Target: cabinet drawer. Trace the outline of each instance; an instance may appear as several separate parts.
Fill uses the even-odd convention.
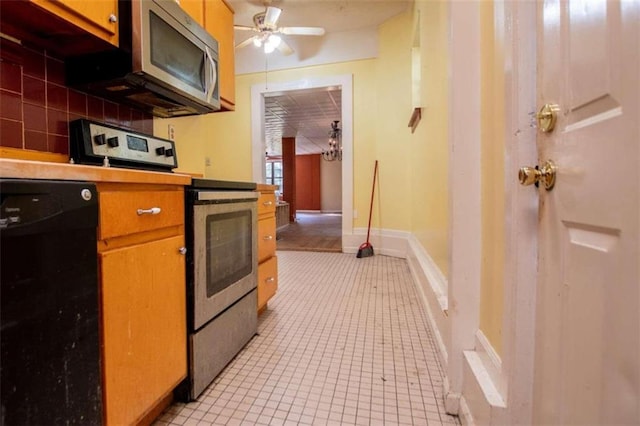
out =
[[[276,221],[274,217],[270,217],[268,218],[260,219],[258,223],[258,262],[261,262],[274,255],[276,250]]]
[[[258,200],[258,215],[260,216],[272,214],[275,214],[276,200],[274,193],[261,193],[261,194]]]
[[[100,217],[98,238],[102,240],[125,235],[184,224],[184,190],[174,191],[122,191],[112,192],[108,191],[100,193]]]
[[[275,256],[265,262],[259,265],[258,272],[258,283],[257,287],[258,295],[258,309],[260,309],[266,305],[269,299],[275,295],[278,285],[278,280],[277,257]]]

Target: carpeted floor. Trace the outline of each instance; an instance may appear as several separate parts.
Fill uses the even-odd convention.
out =
[[[298,212],[296,222],[290,224],[281,230],[277,231],[277,250],[296,251],[342,252],[342,247],[341,231],[342,223],[342,214],[336,214],[304,213]]]

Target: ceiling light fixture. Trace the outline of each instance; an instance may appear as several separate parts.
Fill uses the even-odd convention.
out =
[[[341,130],[338,126],[340,121],[336,120],[331,125],[331,129],[328,134],[329,136],[329,150],[322,150],[322,158],[327,161],[336,161],[334,160],[342,161],[342,151],[343,149],[341,141]]]
[[[267,55],[272,52],[281,44],[282,40],[280,36],[274,34],[270,34],[262,39],[258,38],[254,39],[254,44],[256,47],[260,47],[264,44],[264,51]]]

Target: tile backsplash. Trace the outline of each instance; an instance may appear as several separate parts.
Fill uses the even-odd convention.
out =
[[[149,134],[153,133],[153,119],[151,115],[123,104],[116,103],[69,88],[65,84],[63,60],[50,56],[48,52],[23,46],[3,39],[0,48],[0,146],[14,148],[41,151],[69,155],[68,122],[81,118],[86,118]]]

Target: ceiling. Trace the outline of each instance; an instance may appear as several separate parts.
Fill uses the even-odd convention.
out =
[[[344,55],[332,57],[332,52],[343,37],[346,45],[355,32],[376,31],[379,25],[394,16],[405,11],[412,1],[402,0],[226,0],[235,11],[234,24],[239,25],[253,26],[253,15],[264,11],[267,5],[278,7],[283,10],[278,23],[279,27],[301,26],[322,27],[326,30],[325,36],[282,36],[297,53],[288,57],[290,68],[292,56],[300,58],[303,51],[307,57],[309,52],[314,52],[318,59],[315,64],[345,61]],[[339,87],[304,90],[283,92],[265,98],[265,136],[268,155],[278,155],[282,154],[281,137],[296,137],[296,153],[300,155],[319,153],[328,147],[328,135],[333,121],[341,119],[341,91]],[[254,52],[258,55],[265,55],[251,44],[236,54],[236,70],[244,69],[242,61],[247,61],[247,56]],[[235,31],[235,41],[236,45],[256,33],[246,31]],[[275,63],[280,52],[274,51],[269,59]],[[349,48],[354,54],[359,49],[357,45]],[[326,39],[333,43],[322,43]],[[302,66],[308,66],[301,61]]]
[[[253,16],[265,10],[266,6],[272,6],[282,9],[282,13],[277,23],[279,27],[304,26],[316,26],[325,28],[326,33],[349,31],[370,27],[376,27],[388,19],[404,11],[411,2],[406,0],[227,0],[234,10],[234,24],[239,25],[253,26]],[[252,32],[236,31],[236,44],[251,36]]]
[[[267,151],[268,155],[281,155],[282,151],[281,137],[296,137],[296,154],[300,155],[320,153],[324,149],[328,148],[328,134],[331,129],[332,122],[336,120],[341,121],[341,88],[329,87],[325,89],[315,89],[288,91],[280,95],[265,97],[265,134]],[[341,122],[338,128],[342,128]]]

